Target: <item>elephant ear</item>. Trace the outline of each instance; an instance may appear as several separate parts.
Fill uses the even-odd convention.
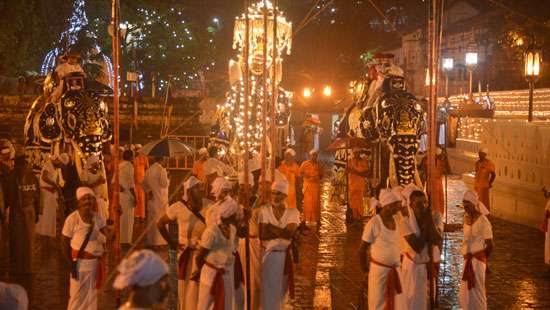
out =
[[[37,112],[33,120],[34,134],[39,137],[40,137],[40,141],[47,143],[52,143],[52,142],[61,140],[62,136],[62,132],[61,127],[58,121],[55,104],[50,102],[46,104],[45,109],[41,112]]]

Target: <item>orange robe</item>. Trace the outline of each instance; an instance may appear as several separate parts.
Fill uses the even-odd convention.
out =
[[[144,155],[140,154],[135,157],[133,162],[134,170],[135,189],[136,199],[136,206],[134,212],[134,216],[140,218],[145,219],[145,194],[142,185],[141,185],[143,181],[146,169],[149,167],[148,158]]]
[[[193,165],[192,170],[192,175],[196,176],[203,184],[206,184],[206,176],[205,176],[203,167],[206,160],[196,160]]]
[[[353,173],[348,173],[348,200],[349,205],[353,212],[353,219],[359,219],[363,216],[364,210],[363,197],[366,184],[366,177],[361,176]],[[348,167],[358,171],[358,172],[363,173],[368,171],[368,159],[355,159],[355,158],[348,161]]]
[[[283,161],[278,168],[281,173],[284,174],[286,178],[289,183],[289,187],[288,194],[286,199],[286,203],[288,208],[296,208],[297,204],[296,203],[296,188],[295,190],[296,183],[296,179],[299,174],[299,166],[294,162],[290,164],[287,164],[286,161]]]
[[[320,185],[323,174],[322,166],[317,162],[313,162],[310,160],[306,160],[301,164],[299,171],[304,178],[302,191],[303,193],[303,205],[304,217],[306,221],[313,221],[318,222],[320,217]]]
[[[475,167],[475,181],[474,188],[478,195],[481,202],[486,206],[488,210],[490,210],[490,206],[489,191],[490,187],[489,182],[491,173],[495,173],[495,167],[493,163],[487,159],[482,160],[484,161],[477,161]]]

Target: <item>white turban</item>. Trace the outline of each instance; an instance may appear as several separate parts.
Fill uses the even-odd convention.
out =
[[[183,187],[183,199],[184,201],[188,201],[188,190],[201,183],[201,181],[197,178],[195,176],[191,176],[184,182]]]
[[[285,150],[285,154],[290,154],[292,156],[296,156],[296,152],[291,148],[289,148]]]
[[[86,195],[89,194],[95,197],[95,193],[94,192],[91,188],[87,187],[79,187],[76,191],[76,196],[77,200],[79,200]]]
[[[63,153],[59,155],[56,154],[52,155],[51,156],[51,160],[54,161],[59,161],[63,164],[66,165],[69,163],[70,159],[69,155],[67,153]]]
[[[231,190],[233,187],[233,185],[230,181],[223,177],[217,177],[212,184],[212,188],[211,192],[217,199],[222,192],[222,191],[227,190]]]
[[[415,183],[410,183],[403,189],[401,193],[403,197],[404,198],[403,203],[405,206],[408,206],[410,202],[410,195],[415,191],[419,191],[423,192],[423,190],[419,187],[414,184]]]
[[[28,297],[26,292],[24,288],[17,284],[11,284],[0,282],[0,309],[19,310],[28,310]]]
[[[204,147],[203,147],[199,149],[198,152],[199,155],[204,155],[208,154],[208,150]]]
[[[485,147],[481,147],[479,150],[479,153],[483,153],[488,154],[488,148],[484,146]]]
[[[282,193],[286,195],[288,195],[289,185],[288,181],[279,179],[278,181],[276,178],[276,181],[272,183],[271,189],[272,191],[276,191]]]
[[[89,169],[94,165],[100,162],[99,156],[95,155],[92,155],[87,158],[86,164],[86,168]]]
[[[479,202],[478,194],[471,190],[467,190],[464,195],[463,200],[467,201],[473,204],[478,212],[479,212],[483,215],[488,215],[489,211],[484,204],[480,201]]]
[[[380,193],[379,198],[380,203],[382,206],[383,207],[387,206],[395,202],[400,202],[401,200],[397,195],[390,190],[388,189],[382,189]]]
[[[149,286],[155,283],[169,272],[169,266],[156,254],[150,250],[145,249],[143,250],[135,251],[126,259],[121,262],[117,268],[119,272],[113,283],[113,287],[120,290],[135,285],[141,287]]]
[[[311,155],[319,153],[318,152],[318,150],[314,149],[310,150],[309,153],[310,157]]]
[[[211,217],[217,225],[221,224],[222,219],[228,218],[239,211],[239,207],[236,201],[232,197],[228,197],[213,207],[211,212]]]

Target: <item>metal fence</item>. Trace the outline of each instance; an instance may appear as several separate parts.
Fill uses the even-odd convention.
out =
[[[197,154],[195,153],[194,155],[177,158],[173,158],[169,159],[168,166],[168,170],[174,170],[187,171],[192,169],[194,161],[196,160]],[[209,136],[192,136],[174,135],[170,135],[169,138],[177,138],[183,142],[188,144],[193,147],[197,150],[203,147],[207,147],[209,139]]]

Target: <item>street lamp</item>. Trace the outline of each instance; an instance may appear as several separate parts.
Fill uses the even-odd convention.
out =
[[[442,63],[443,70],[445,73],[445,97],[447,98],[449,97],[448,88],[448,84],[449,80],[448,75],[449,77],[449,72],[453,69],[454,65],[454,59],[452,58],[443,58],[443,65]]]
[[[541,50],[537,48],[532,44],[525,52],[524,56],[525,64],[525,76],[529,84],[529,94],[528,117],[528,121],[531,122],[533,118],[533,95],[535,82],[538,80],[540,74],[541,60]]]
[[[311,88],[307,87],[305,87],[303,91],[303,97],[306,98],[310,98],[312,94],[312,92]]]
[[[477,52],[469,52],[465,54],[465,62],[469,72],[469,100],[473,100],[473,70],[476,65],[477,65],[478,61],[478,56]]]
[[[332,89],[330,85],[326,85],[325,87],[324,85],[323,91],[323,95],[326,97],[330,97],[332,94]]]

